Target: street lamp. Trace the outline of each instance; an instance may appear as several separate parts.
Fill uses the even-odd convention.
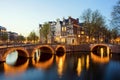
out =
[[[41,43],[41,34],[42,24],[39,24],[39,40]]]

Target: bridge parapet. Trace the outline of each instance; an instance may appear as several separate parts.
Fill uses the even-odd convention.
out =
[[[115,53],[120,53],[120,45],[112,45],[111,47],[112,51],[110,52]]]

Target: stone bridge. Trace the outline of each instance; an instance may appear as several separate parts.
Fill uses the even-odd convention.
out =
[[[55,44],[51,45],[47,44],[38,44],[34,45],[30,44],[28,45],[22,44],[24,45],[10,45],[5,47],[1,47],[0,50],[0,61],[6,61],[6,59],[7,55],[11,53],[12,52],[16,51],[18,52],[18,56],[26,57],[30,58],[28,57],[34,57],[35,53],[39,52],[38,53],[42,52],[54,54],[61,53],[71,52],[74,51],[92,51],[97,47],[99,46],[106,47],[107,51],[108,54],[109,52],[116,53],[120,53],[120,46],[107,44],[89,44],[73,45]]]
[[[0,61],[5,61],[6,58],[8,54],[13,53],[11,52],[17,51],[18,52],[18,56],[26,57],[30,58],[28,57],[34,57],[34,52],[35,54],[37,49],[38,51],[40,48],[40,52],[44,52],[54,54],[56,54],[56,52],[61,52],[65,53],[66,51],[66,46],[64,45],[47,45],[43,44],[41,45],[24,45],[10,46],[5,47],[1,48],[0,49]]]

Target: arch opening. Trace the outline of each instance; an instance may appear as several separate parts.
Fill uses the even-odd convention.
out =
[[[41,61],[45,62],[44,61],[48,60],[52,57],[53,51],[48,47],[41,47],[37,49],[36,49],[34,53],[34,57],[33,55],[35,61],[40,62]]]
[[[65,51],[63,47],[59,47],[58,49],[57,47],[56,54],[58,56],[63,56],[65,53]]]
[[[108,57],[110,53],[110,48],[108,46],[102,45],[97,45],[93,47],[92,50],[93,54],[97,55],[98,56],[104,57]]]
[[[13,66],[19,66],[25,63],[27,60],[28,54],[24,51],[19,49],[17,50],[13,50],[9,51],[6,53],[5,54],[5,60],[6,64]]]

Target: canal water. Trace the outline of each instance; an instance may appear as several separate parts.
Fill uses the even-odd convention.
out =
[[[37,58],[25,59],[27,58],[18,57],[17,61],[14,54],[14,57],[10,56],[9,59],[7,57],[7,61],[3,63],[0,63],[0,80],[120,80],[120,55],[118,54],[109,54],[109,56],[99,56],[94,53],[82,52],[69,52],[71,53],[66,53],[61,55],[43,54],[39,57]],[[13,60],[16,60],[16,62],[13,62]],[[11,64],[10,62],[11,60]]]

